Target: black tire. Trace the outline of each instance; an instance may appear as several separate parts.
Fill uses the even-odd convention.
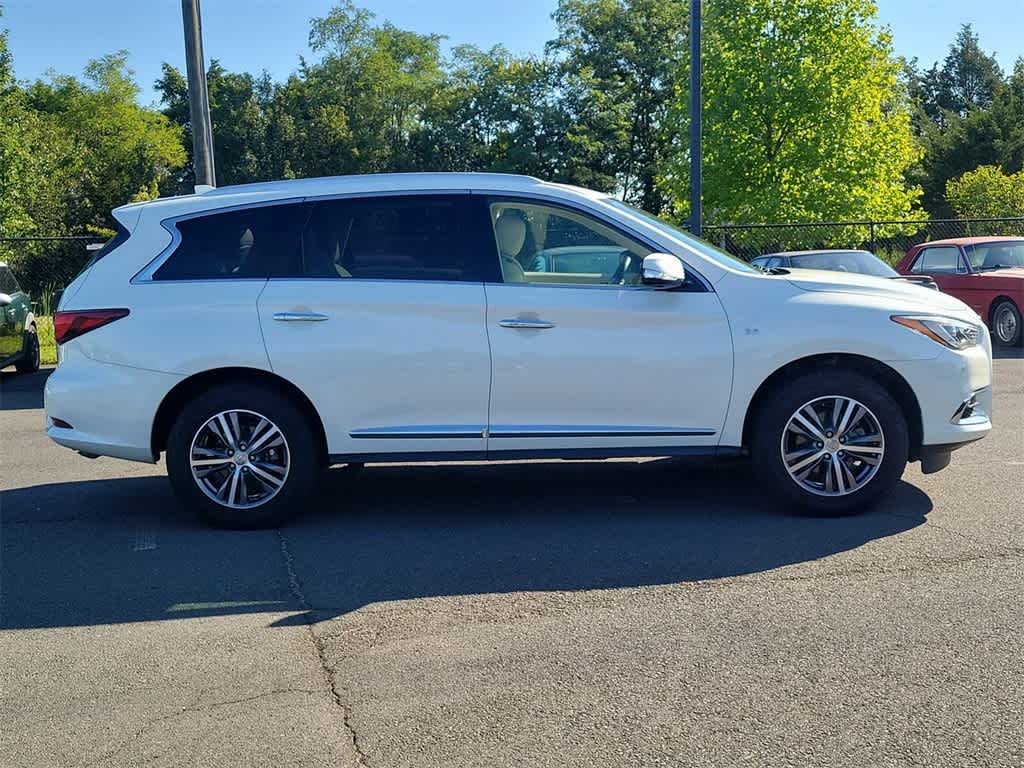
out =
[[[830,370],[825,372],[807,374],[785,382],[769,391],[759,402],[750,443],[755,471],[764,485],[773,492],[787,505],[805,513],[822,516],[842,516],[864,511],[893,489],[900,479],[908,462],[909,438],[906,418],[900,406],[879,383],[864,375],[853,371]],[[860,488],[844,495],[821,495],[807,488],[790,475],[783,458],[783,435],[791,418],[807,403],[831,396],[839,396],[857,401],[870,411],[881,430],[885,442],[881,462]],[[837,454],[833,454],[825,461],[836,461]],[[823,471],[824,465],[819,465],[815,472]],[[845,451],[848,463],[851,456]]]
[[[32,325],[24,332],[23,349],[21,358],[16,362],[15,367],[18,372],[24,374],[33,373],[39,370],[40,366],[40,350],[36,326]]]
[[[186,405],[178,415],[169,434],[167,448],[167,468],[172,485],[183,504],[217,527],[236,529],[274,528],[302,511],[316,485],[324,460],[314,427],[304,413],[285,394],[272,388],[257,384],[238,383],[219,386],[202,393]],[[190,460],[194,439],[212,417],[227,411],[246,411],[267,419],[279,429],[284,438],[288,469],[284,482],[268,500],[247,508],[236,508],[216,501],[203,490],[193,474]],[[225,468],[217,472],[233,472],[234,465],[225,461]],[[261,488],[267,484],[249,481],[254,488]]]
[[[993,308],[991,327],[993,341],[998,345],[1007,346],[1019,346],[1024,340],[1024,325],[1022,321],[1020,309],[1011,299],[1003,299]]]

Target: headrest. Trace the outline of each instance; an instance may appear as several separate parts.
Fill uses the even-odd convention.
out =
[[[500,253],[506,256],[516,257],[523,247],[527,232],[526,223],[520,211],[509,209],[502,212],[495,225],[496,237]]]

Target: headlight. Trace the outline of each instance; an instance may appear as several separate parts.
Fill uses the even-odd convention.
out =
[[[980,330],[978,326],[973,324],[947,317],[931,316],[911,316],[895,315],[890,318],[895,322],[928,337],[937,342],[949,348],[956,350],[962,350],[977,345],[979,341]]]

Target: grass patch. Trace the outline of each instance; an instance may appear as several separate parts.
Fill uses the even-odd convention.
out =
[[[56,364],[57,358],[57,346],[55,341],[52,317],[46,316],[41,316],[35,318],[40,350],[41,363],[44,365],[51,365]]]

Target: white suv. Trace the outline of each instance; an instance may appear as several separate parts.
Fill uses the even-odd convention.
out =
[[[753,468],[783,500],[827,515],[864,508],[894,486],[909,461],[920,460],[926,473],[944,468],[953,449],[984,436],[991,429],[991,345],[982,320],[960,300],[915,285],[862,275],[796,270],[761,271],[607,195],[518,176],[483,174],[402,174],[285,181],[234,187],[117,208],[118,234],[65,292],[54,322],[61,362],[46,384],[47,431],[52,440],[85,454],[155,463],[165,451],[169,476],[181,499],[217,524],[241,527],[274,525],[300,508],[324,466],[336,463],[642,456],[751,455]]]

